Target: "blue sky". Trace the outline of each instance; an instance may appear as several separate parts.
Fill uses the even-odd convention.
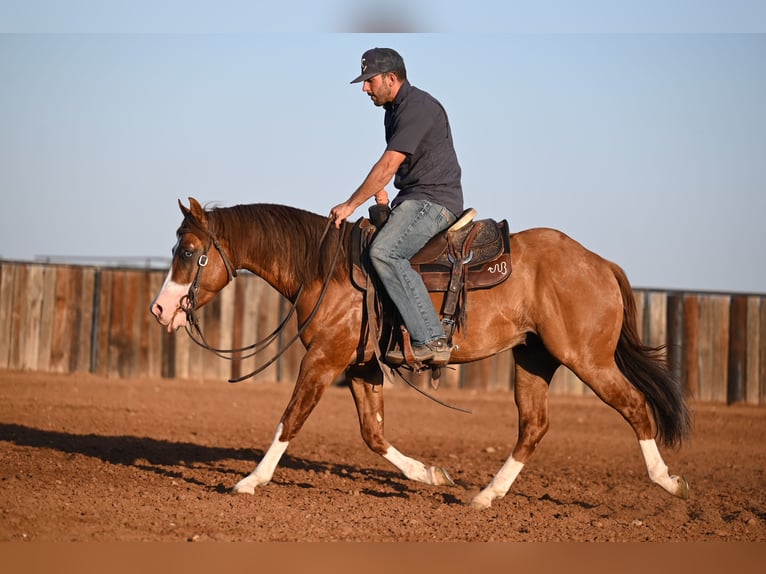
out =
[[[762,4],[705,2],[635,2],[388,3],[388,15],[359,2],[293,3],[267,8],[232,0],[209,2],[8,2],[0,0],[0,191],[0,257],[13,260],[40,257],[167,257],[181,216],[175,200],[189,197],[225,205],[256,202],[285,203],[325,214],[354,190],[384,149],[382,114],[350,80],[358,73],[360,53],[372,46],[392,46],[403,54],[412,83],[436,96],[448,110],[461,166],[466,203],[487,217],[507,218],[514,231],[541,225],[561,229],[588,247],[623,266],[636,287],[766,293],[764,213],[766,209],[766,39]],[[372,29],[408,31],[404,34],[361,32]]]

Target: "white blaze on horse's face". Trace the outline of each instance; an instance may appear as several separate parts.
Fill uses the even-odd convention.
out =
[[[155,316],[160,324],[167,326],[168,333],[186,325],[186,314],[182,306],[183,298],[188,294],[191,283],[181,284],[173,280],[173,264],[171,267],[159,292],[151,304],[150,309],[151,313]],[[174,254],[178,248],[177,243],[173,250]]]
[[[186,325],[186,314],[181,304],[182,300],[187,294],[191,285],[190,283],[180,284],[172,280],[172,268],[168,274],[157,296],[153,302],[151,308],[152,312],[161,324],[167,326],[169,333]]]

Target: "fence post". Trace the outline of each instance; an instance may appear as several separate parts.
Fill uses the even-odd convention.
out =
[[[684,366],[683,352],[684,346],[684,301],[683,296],[676,294],[667,296],[667,316],[666,320],[667,326],[667,332],[666,336],[667,344],[667,361],[669,369],[675,378],[680,381],[684,381],[686,377]]]
[[[745,396],[747,365],[747,298],[740,296],[731,297],[729,323],[729,350],[727,392],[727,404],[737,403],[745,401]]]

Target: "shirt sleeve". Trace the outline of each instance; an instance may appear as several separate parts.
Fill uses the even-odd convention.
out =
[[[408,106],[402,109],[395,119],[391,136],[388,142],[386,149],[390,151],[397,151],[409,155],[414,154],[420,144],[433,126],[436,118],[433,110],[425,106]]]

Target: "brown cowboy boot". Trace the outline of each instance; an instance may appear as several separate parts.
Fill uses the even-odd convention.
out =
[[[452,348],[448,344],[446,338],[440,338],[429,343],[421,344],[412,346],[413,356],[415,362],[426,363],[432,366],[443,366],[449,363]],[[398,348],[389,351],[386,355],[386,360],[395,365],[399,365],[405,362],[405,355],[402,349]]]

